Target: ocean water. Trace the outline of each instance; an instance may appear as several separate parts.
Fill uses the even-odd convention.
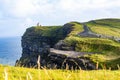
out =
[[[13,37],[9,38],[0,38],[0,64],[7,65],[9,65],[14,66],[16,61],[16,60],[20,58],[22,52],[21,45],[21,37]]]

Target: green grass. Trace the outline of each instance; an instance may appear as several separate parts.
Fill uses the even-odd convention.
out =
[[[105,26],[106,25],[107,26],[116,28],[120,28],[119,24],[120,26],[120,19],[115,19],[109,18],[111,19],[103,19],[93,20],[85,23],[90,24],[102,25]]]
[[[114,59],[112,55],[112,57],[100,54],[87,54],[89,55],[84,55],[84,57],[88,58],[94,62],[94,63],[99,65],[99,67],[97,68],[104,69],[110,69],[115,70],[120,69],[120,57],[114,57]]]
[[[105,64],[106,62],[106,66],[107,68],[110,67],[113,69],[115,69],[120,68],[120,58],[114,58],[116,59],[106,60]]]
[[[83,25],[81,23],[75,22],[70,22],[70,24],[74,24],[75,25],[71,27],[73,27],[73,30],[67,35],[70,36],[75,36],[79,33],[83,31]]]
[[[62,32],[58,31],[59,33],[56,32],[56,31],[61,29],[63,27],[61,26],[33,26],[35,27],[28,28],[27,31],[26,35],[32,34],[33,34],[37,36],[38,35],[39,37],[39,35],[43,36],[52,37],[57,36],[58,33],[60,36],[60,32],[62,35]],[[28,33],[29,34],[27,34],[27,33]],[[57,33],[57,34],[56,35],[56,33]]]
[[[56,31],[62,27],[60,26],[43,26],[39,27],[35,27],[35,32],[38,34],[42,34],[42,36],[50,36],[51,37],[56,36]],[[60,33],[60,32],[59,31],[59,33]]]
[[[34,27],[27,29],[31,31],[30,29],[34,28],[33,29],[34,33],[39,35],[51,37],[56,36],[54,37],[64,35],[63,32],[64,31],[60,28],[64,28],[61,26],[34,26]],[[70,27],[72,27],[72,31],[66,36],[75,36],[79,33],[83,31],[83,28],[81,23],[75,22],[70,22],[67,24],[72,24],[74,25]]]
[[[68,46],[74,46],[76,51],[89,52],[100,53],[104,53],[106,55],[111,53],[111,56],[118,55],[116,56],[120,55],[119,51],[120,53],[120,43],[118,43],[108,39],[93,38],[84,38],[76,37],[70,36],[72,37],[68,37],[65,39],[65,43],[66,42]]]
[[[95,21],[97,24],[106,25],[110,27],[119,28],[120,28],[120,19],[114,19],[110,18],[112,19],[103,19],[95,20]]]
[[[97,62],[101,64],[99,64],[101,68],[102,67],[104,66],[102,65],[106,65],[107,69],[111,67],[111,69],[116,69],[118,68],[117,64],[120,65],[120,43],[118,43],[108,39],[92,38],[84,38],[69,36],[71,37],[68,37],[64,40],[67,44],[69,46],[74,46],[76,51],[80,52],[84,52],[93,53],[95,54],[86,55],[88,56],[85,55],[85,57],[87,57],[91,59],[94,63],[98,63]]]
[[[89,28],[94,32],[100,34],[108,36],[113,36],[119,38],[120,38],[120,19],[102,19],[98,20],[90,21],[86,23]]]
[[[120,78],[120,70],[110,71],[112,70],[93,70],[91,71],[77,70],[72,71],[74,70],[52,70],[48,69],[50,70],[44,69],[40,70],[36,69],[26,68],[15,67],[5,66],[0,65],[0,80],[119,80]]]
[[[90,29],[94,32],[98,34],[100,34],[108,36],[113,36],[119,38],[120,38],[120,29],[118,28],[111,27],[107,26],[99,25],[88,25]]]

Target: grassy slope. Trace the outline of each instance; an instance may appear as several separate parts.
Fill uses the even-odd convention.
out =
[[[94,71],[96,70],[91,71],[87,71],[79,70],[75,71],[65,70],[48,70],[44,69],[42,70],[23,68],[18,67],[2,66],[0,64],[0,80],[6,80],[5,77],[9,79],[8,80],[94,80],[92,79],[97,80],[119,80],[120,78],[120,70],[115,71],[107,70],[100,70]]]
[[[92,31],[96,33],[105,35],[110,36],[112,36],[120,38],[120,19],[102,19],[104,20],[100,19],[102,20],[97,20],[88,22],[87,25],[88,27],[89,25],[89,27]]]
[[[84,38],[76,35],[79,33],[83,31],[82,25],[78,23],[75,23],[76,25],[73,30],[65,40],[69,45],[74,45],[74,43],[76,43],[75,45],[77,50],[80,51],[95,52],[103,53],[107,54],[106,51],[110,51],[110,53],[113,49],[114,54],[113,52],[112,56],[117,54],[117,56],[120,55],[119,51],[120,52],[119,48],[120,50],[120,43],[107,39],[97,38],[88,38],[86,37]],[[119,38],[120,36],[120,20],[118,19],[104,19],[102,20],[95,20],[94,22],[92,21],[86,23],[87,25],[93,32],[105,35],[117,37]],[[71,24],[75,24],[73,23],[71,22]],[[80,49],[81,47],[83,49]],[[92,49],[92,50],[90,49],[91,47]],[[79,46],[80,48],[78,48]],[[114,50],[115,48],[115,52]]]
[[[70,22],[70,24],[74,24],[75,25],[71,27],[73,27],[73,31],[72,29],[71,33],[68,34],[68,36],[75,36],[79,33],[83,31],[83,27],[82,24],[81,24],[77,22]]]
[[[92,52],[97,54],[97,56],[94,56],[94,53],[93,55],[94,57],[91,57],[91,55],[87,56],[88,58],[89,56],[93,61],[95,57],[98,58],[99,59],[98,61],[99,63],[102,58],[101,59],[101,55],[104,56],[105,60],[102,62],[108,67],[112,67],[112,69],[116,69],[117,68],[117,64],[119,64],[120,66],[120,43],[114,41],[109,39],[95,38],[90,38],[77,36],[78,33],[83,31],[82,26],[81,24],[77,23],[75,23],[76,25],[73,30],[69,35],[64,41],[70,46],[75,46],[75,50],[77,51],[88,52]],[[120,19],[103,19],[99,20],[92,21],[85,23],[92,31],[96,33],[101,34],[108,36],[113,36],[117,38],[120,38]],[[72,35],[74,31],[74,33],[77,33],[73,35]],[[79,27],[79,32],[78,30]]]

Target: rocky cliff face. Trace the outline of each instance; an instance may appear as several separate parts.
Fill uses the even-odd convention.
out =
[[[62,27],[53,27],[52,31],[50,28],[51,27],[46,27],[48,28],[44,30],[44,27],[34,27],[28,28],[22,37],[22,58],[21,56],[20,60],[17,60],[16,65],[17,67],[18,65],[21,66],[32,67],[37,65],[37,59],[39,54],[41,57],[41,65],[45,66],[46,64],[47,56],[50,52],[50,47],[53,47],[60,39],[64,39],[67,35],[72,30],[72,26],[74,25],[70,24],[66,24]],[[46,31],[47,30],[49,31]]]
[[[34,38],[34,39],[29,36],[26,37],[25,34],[22,38],[22,56],[18,62],[19,65],[22,66],[31,67],[29,66],[34,66],[38,63],[37,62],[38,55],[41,55],[41,59],[42,57],[43,59],[49,54],[50,50],[50,45],[49,45],[43,41],[47,41],[48,39],[49,38],[42,37],[36,38],[38,37]]]
[[[51,48],[50,51],[50,53],[47,58],[48,58],[49,62],[48,60],[48,64],[47,67],[50,68],[64,69],[68,68],[66,69],[80,69],[89,70],[87,69],[91,70],[96,69],[95,66],[95,65],[89,58],[85,57],[82,56],[88,53],[84,52],[80,52],[72,51],[60,50]]]
[[[89,59],[85,58],[81,57],[83,58],[71,56],[68,56],[74,53],[72,51],[76,50],[73,48],[75,47],[68,47],[67,44],[64,43],[64,41],[62,41],[72,30],[73,28],[71,27],[75,25],[73,24],[66,24],[61,27],[34,27],[28,28],[22,37],[22,56],[19,61],[18,59],[16,62],[16,66],[33,67],[37,67],[37,62],[39,54],[40,56],[40,62],[42,67],[46,66],[48,68],[64,68],[68,67],[66,65],[70,66],[69,67],[68,69],[74,68],[73,69],[77,68],[88,69],[95,69],[95,67],[94,65]],[[67,54],[63,53],[65,52],[59,53],[59,51],[51,51],[51,48],[55,48],[55,49],[71,51],[71,53]]]

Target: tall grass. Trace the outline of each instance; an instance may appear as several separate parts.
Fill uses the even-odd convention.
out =
[[[111,69],[107,70],[104,67],[102,70],[98,70],[99,64],[98,62],[97,62],[96,66],[96,70],[86,71],[88,70],[81,70],[81,68],[76,70],[70,69],[72,70],[67,70],[69,69],[69,65],[66,65],[66,69],[51,69],[53,70],[44,68],[41,69],[40,66],[41,65],[40,62],[40,56],[38,56],[37,64],[38,68],[39,69],[29,68],[18,67],[6,66],[0,65],[0,80],[65,80],[63,79],[68,80],[119,80],[120,78],[120,69],[118,64],[117,67],[118,65],[118,70],[116,70],[112,71]],[[93,59],[96,61],[99,61],[97,60],[99,59]],[[90,57],[94,57],[96,56],[92,56]]]
[[[8,74],[6,70],[6,67],[4,70],[4,79],[7,80],[8,80]]]
[[[55,70],[47,69],[33,69],[31,68],[27,69],[29,68],[15,67],[5,66],[1,66],[0,69],[0,80],[119,80],[120,78],[120,70],[113,71],[109,70],[94,70],[90,71],[78,70],[61,70],[53,69]],[[7,67],[7,70],[4,71],[4,69],[6,69]],[[5,75],[1,75],[3,74],[5,73]]]

